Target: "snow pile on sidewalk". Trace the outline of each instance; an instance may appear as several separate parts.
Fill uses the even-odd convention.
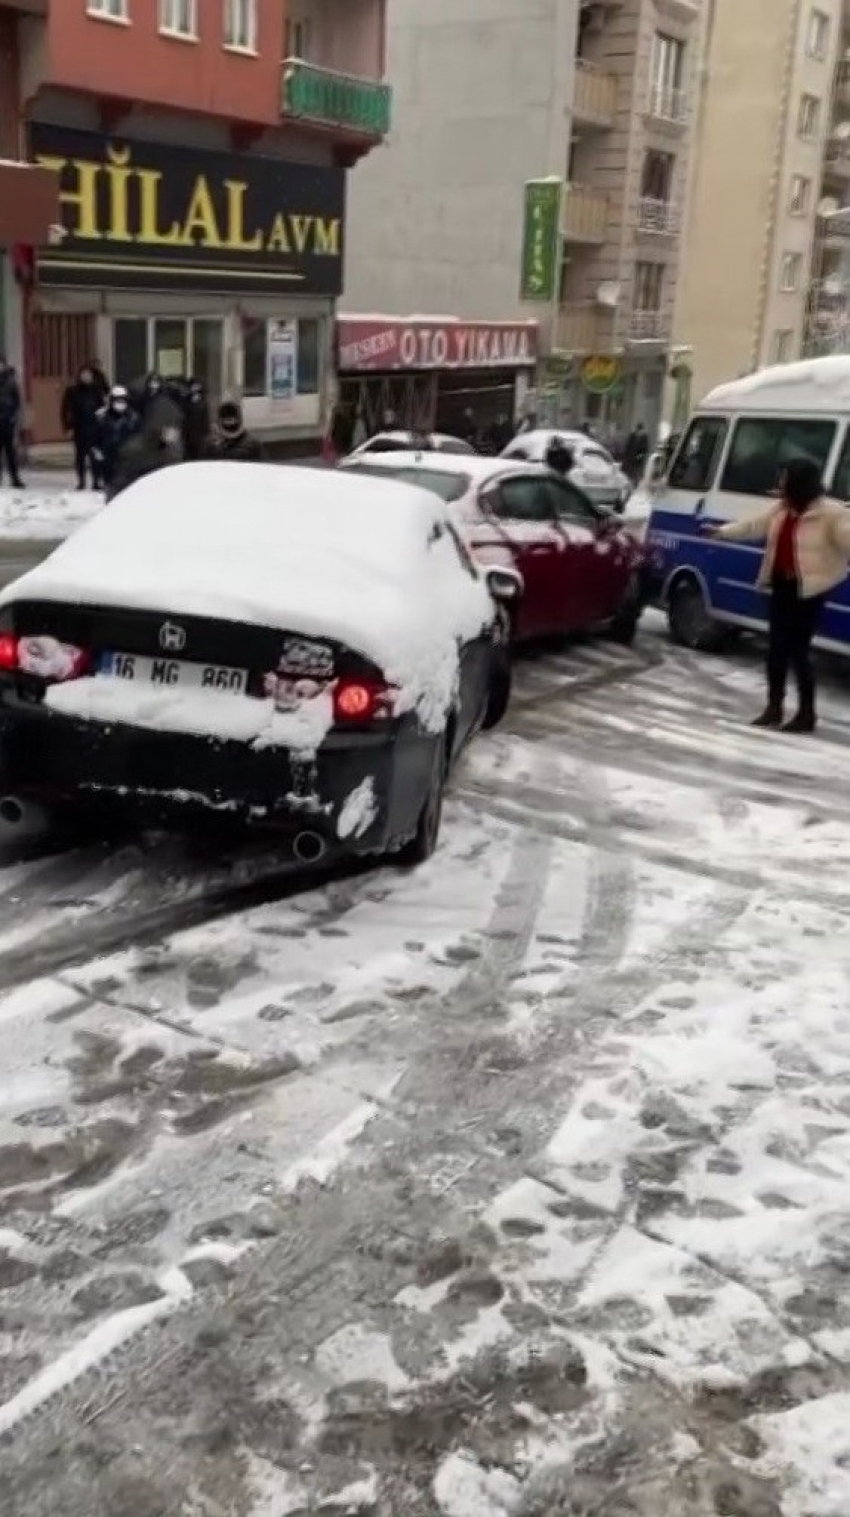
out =
[[[30,480],[23,491],[0,487],[0,539],[42,539],[48,542],[62,540],[104,507],[103,493],[89,490],[77,491],[61,478],[45,480]]]

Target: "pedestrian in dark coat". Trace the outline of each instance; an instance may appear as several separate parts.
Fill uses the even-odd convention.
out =
[[[112,483],[107,492],[107,501],[111,500],[146,475],[182,461],[182,449],[178,430],[173,428],[163,428],[149,418],[141,422],[141,428],[124,443],[118,454]]]
[[[642,477],[649,452],[649,438],[643,422],[639,422],[629,434],[626,440],[623,452],[623,468],[633,485],[637,485]]]
[[[183,403],[183,434],[184,456],[187,461],[194,461],[203,457],[209,440],[210,432],[210,410],[205,390],[201,381],[193,378],[188,382]]]
[[[223,401],[218,409],[217,432],[207,451],[207,457],[221,460],[259,462],[263,460],[263,450],[259,440],[247,431],[245,427],[242,408],[238,401]]]
[[[514,431],[509,418],[506,413],[501,413],[490,428],[487,436],[488,450],[494,455],[500,455],[513,439]]]
[[[95,386],[101,398],[101,405],[106,403],[110,395],[111,385],[100,359],[95,358],[90,361],[88,366],[92,372]]]
[[[24,487],[20,477],[17,450],[17,435],[21,410],[21,394],[15,369],[0,355],[0,483],[2,483],[4,461],[13,487],[19,489]]]
[[[92,489],[100,488],[100,471],[96,453],[98,425],[97,414],[102,406],[102,398],[92,370],[88,365],[80,370],[75,382],[66,387],[62,402],[62,430],[71,434],[73,438],[78,490],[85,490],[87,481],[87,470],[91,472]]]
[[[114,386],[111,391],[106,406],[98,412],[96,446],[103,486],[109,496],[115,480],[119,457],[124,446],[139,429],[139,418],[129,403],[127,390],[121,386]]]

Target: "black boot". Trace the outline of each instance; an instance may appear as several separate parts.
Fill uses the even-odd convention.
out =
[[[750,724],[755,728],[781,728],[783,720],[783,712],[781,706],[769,702],[765,710]]]
[[[782,731],[789,734],[813,734],[816,728],[816,718],[814,710],[810,708],[801,708],[794,717],[783,726]]]

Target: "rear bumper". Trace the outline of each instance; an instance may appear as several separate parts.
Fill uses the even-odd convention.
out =
[[[70,805],[99,812],[120,810],[152,823],[189,827],[214,820],[266,827],[292,835],[306,831],[320,834],[329,852],[366,854],[391,850],[413,836],[428,789],[436,740],[408,722],[378,733],[353,733],[329,738],[310,761],[283,749],[254,750],[241,743],[80,720],[7,698],[0,702],[0,776],[4,792],[50,805]]]

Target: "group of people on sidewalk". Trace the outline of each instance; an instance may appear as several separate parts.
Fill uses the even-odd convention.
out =
[[[157,373],[149,373],[137,386],[110,385],[100,365],[94,360],[80,370],[75,381],[67,387],[62,400],[62,429],[73,438],[78,489],[85,489],[90,475],[92,489],[103,489],[109,500],[147,473],[176,462],[212,458],[258,461],[263,454],[258,440],[246,431],[241,404],[227,399],[218,406],[215,426],[211,424],[210,407],[203,384],[197,379],[166,380]]]

